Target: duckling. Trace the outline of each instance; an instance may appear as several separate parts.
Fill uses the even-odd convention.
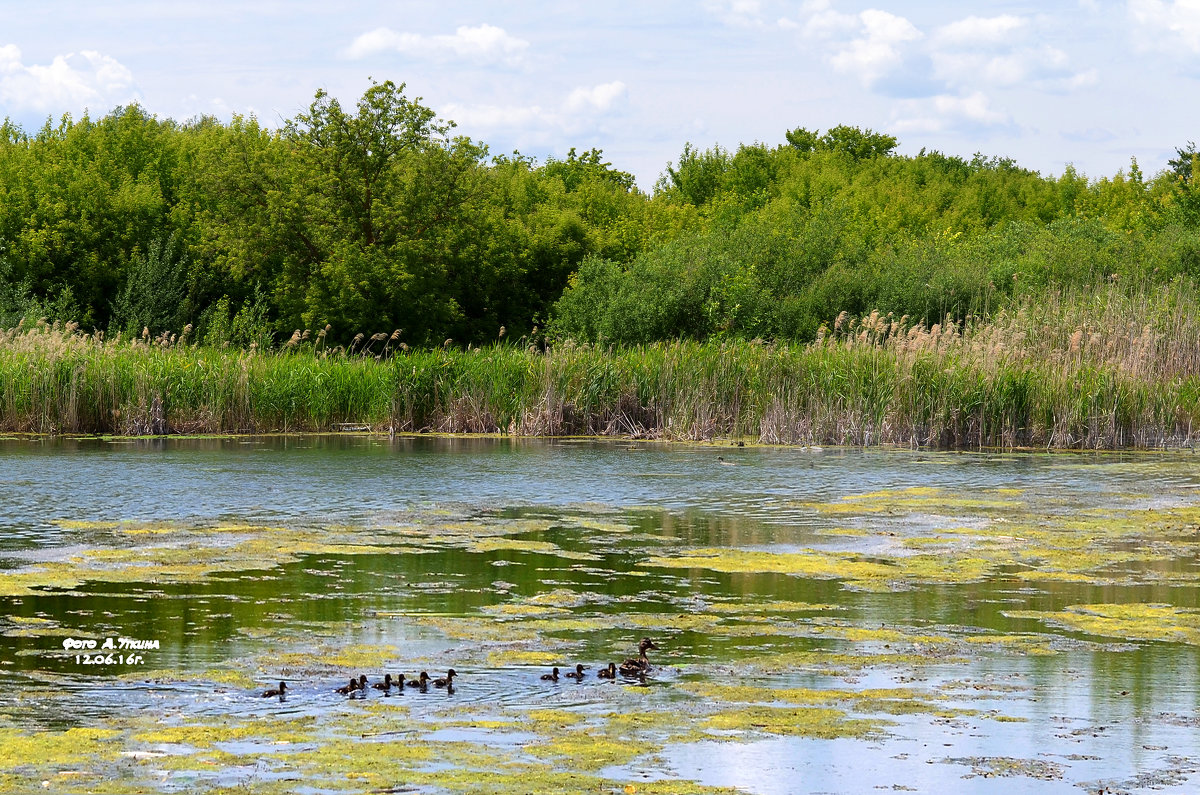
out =
[[[351,678],[347,686],[340,687],[335,689],[336,692],[345,696],[358,691],[359,687],[358,680]]]
[[[646,653],[647,649],[656,649],[658,648],[649,637],[644,637],[639,644],[639,656],[636,658],[630,658],[621,664],[619,669],[622,674],[628,676],[635,676],[646,673],[650,668]]]
[[[286,684],[284,681],[280,681],[278,688],[269,689],[261,694],[261,698],[276,697],[283,698],[285,694]]]
[[[366,675],[360,675],[358,685],[358,690],[365,692],[368,686],[368,681]]]
[[[405,685],[407,684],[403,673],[399,673],[397,679],[393,681],[394,685],[398,688],[400,694],[403,694]]]
[[[583,668],[584,669],[583,664],[577,664],[575,672],[569,672],[564,675],[568,678],[572,678],[582,682],[584,678]]]
[[[433,683],[435,687],[440,688],[452,686],[452,680],[457,674],[455,670],[452,668],[448,670],[446,677],[439,678],[434,680]]]
[[[547,674],[543,674],[541,677],[542,680],[557,682],[559,678],[559,667],[554,667],[551,673]]]
[[[390,674],[385,674],[384,681],[375,683],[371,686],[375,689],[383,691],[390,691],[392,684],[392,678]]]
[[[602,679],[616,679],[616,663],[610,662],[607,667],[599,670],[597,676]]]
[[[422,671],[418,678],[407,680],[405,684],[410,687],[418,687],[422,689],[426,689],[428,685],[429,677],[426,671]]]

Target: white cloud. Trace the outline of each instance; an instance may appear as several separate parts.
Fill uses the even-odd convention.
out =
[[[454,120],[459,126],[486,130],[509,129],[521,129],[532,126],[544,126],[555,116],[537,105],[527,106],[500,106],[484,104],[466,104],[453,103],[443,106],[439,113],[443,117]]]
[[[1006,114],[992,108],[988,99],[982,92],[977,91],[967,95],[953,95],[945,94],[918,100],[909,100],[899,103],[892,128],[899,132],[938,133],[1011,125],[1011,118]]]
[[[523,62],[529,42],[510,35],[503,29],[486,23],[474,27],[460,26],[453,35],[426,35],[410,33],[399,33],[383,26],[358,36],[346,50],[346,56],[359,59],[386,52],[394,52],[414,57],[441,60],[464,60],[488,63],[503,63],[515,67]]]
[[[1018,32],[1024,29],[1028,23],[1026,19],[1011,15],[1003,15],[987,18],[973,16],[948,24],[937,29],[933,38],[939,43],[954,46],[965,46],[987,44],[1001,44],[1010,42]]]
[[[1162,46],[1161,34],[1167,34],[1172,38],[1195,52],[1200,52],[1200,0],[1172,0],[1168,3],[1161,0],[1129,0],[1128,5],[1129,12],[1135,22],[1141,26],[1149,38],[1146,44]]]
[[[20,50],[14,45],[0,46],[0,107],[45,112],[84,107],[106,112],[114,106],[136,100],[138,96],[130,70],[111,57],[90,50],[56,56],[49,65],[25,65]]]
[[[1071,69],[1069,56],[1059,49],[1047,45],[1039,47],[1026,47],[1000,53],[983,51],[977,49],[939,51],[933,54],[934,74],[948,85],[961,87],[985,85],[1007,87],[1028,86],[1059,91],[1082,87],[1094,83],[1098,76],[1095,69],[1077,73]]]
[[[541,134],[552,132],[576,133],[593,127],[599,117],[617,112],[627,98],[627,86],[619,80],[588,87],[579,87],[570,92],[557,108],[547,108],[537,104],[524,106],[506,106],[487,104],[449,104],[439,109],[439,115],[457,122],[460,127],[482,132],[505,131],[517,131]]]
[[[625,97],[627,93],[626,85],[620,81],[615,81],[588,88],[577,88],[571,92],[566,102],[566,108],[570,111],[592,110],[603,112],[612,108],[617,102]]]
[[[802,6],[802,15],[806,18],[804,29],[806,35],[820,39],[833,39],[851,35],[861,27],[861,19],[859,15],[841,13],[833,9],[829,0],[807,0]]]
[[[738,27],[763,27],[762,14],[762,5],[760,0],[708,0],[705,4],[706,9],[724,23]]]
[[[906,19],[878,9],[868,9],[858,15],[861,26],[861,35],[851,41],[832,56],[831,62],[836,69],[857,75],[864,85],[869,86],[887,73],[901,64],[903,60],[902,46],[922,38],[923,34]]]

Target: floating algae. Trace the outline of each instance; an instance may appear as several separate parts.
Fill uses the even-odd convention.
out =
[[[846,713],[838,709],[818,707],[804,707],[800,708],[755,706],[721,711],[699,722],[701,728],[715,733],[754,734],[797,736],[821,739],[850,738],[862,739],[882,736],[890,723],[886,721],[847,718]]]
[[[1123,604],[1105,604],[1073,605],[1059,611],[1016,610],[1004,611],[1009,618],[1035,619],[1076,631],[1096,635],[1134,640],[1164,641],[1200,645],[1200,609],[1183,608],[1162,604],[1127,603]]]
[[[1155,712],[1173,686],[1158,682],[1155,664],[1189,649],[1086,641],[1077,635],[1193,643],[1186,634],[1197,629],[1187,586],[1197,584],[1195,510],[1099,490],[1098,508],[1022,490],[976,488],[993,474],[979,466],[963,488],[878,489],[907,475],[879,471],[857,481],[864,495],[776,477],[761,495],[704,495],[697,510],[683,497],[666,512],[611,513],[624,531],[591,533],[589,523],[548,508],[513,508],[511,514],[403,507],[380,517],[357,505],[335,524],[313,527],[311,520],[126,522],[58,528],[66,545],[17,570],[19,612],[58,619],[70,634],[151,626],[172,648],[153,661],[158,670],[124,671],[112,689],[31,647],[64,630],[40,620],[3,622],[0,634],[30,647],[7,673],[30,678],[21,691],[61,719],[71,706],[97,702],[78,722],[119,731],[61,766],[35,764],[0,772],[0,790],[117,791],[377,792],[391,791],[709,793],[736,781],[743,792],[781,786],[799,765],[822,766],[856,792],[896,784],[876,774],[884,754],[897,757],[892,771],[932,762],[974,763],[982,775],[1023,775],[1001,757],[969,757],[982,748],[1016,750],[1008,741],[1043,736],[1049,753],[1062,749],[1043,707],[1087,718],[1089,733],[1145,737],[1146,747],[1165,748],[1195,726],[1169,734]],[[421,660],[465,672],[458,690],[342,698],[331,691],[351,673],[409,672]],[[656,638],[655,673],[644,682],[605,683],[594,676],[600,662],[631,655],[643,634]],[[1063,771],[1080,779],[1128,781],[1149,762],[1112,758]],[[549,665],[588,663],[587,682],[567,687],[540,682]],[[708,514],[753,503],[766,521],[725,522]],[[797,509],[783,492],[812,499],[830,494],[845,510]],[[1116,603],[1135,594],[1149,609],[1124,615],[1088,599]],[[942,767],[921,784],[951,790],[961,770]],[[257,696],[282,677],[296,688],[283,703]],[[731,773],[720,777],[680,762],[702,754]],[[834,789],[825,779],[808,778],[803,787]],[[604,556],[578,568],[574,553]],[[74,532],[100,554],[80,553]],[[1154,605],[1179,597],[1185,609]],[[1106,622],[1102,632],[1072,622]],[[1101,592],[1075,584],[1112,584]],[[626,504],[649,503],[639,491]],[[298,713],[311,721],[288,727]]]

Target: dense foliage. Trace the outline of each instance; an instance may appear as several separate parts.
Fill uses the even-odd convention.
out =
[[[274,131],[249,118],[161,121],[134,104],[101,117],[48,123],[33,135],[6,121],[0,128],[0,326],[40,316],[129,336],[175,333],[213,344],[284,344],[298,329],[347,345],[359,332],[417,346],[493,341],[503,326],[516,338],[539,326],[555,337],[623,344],[674,338],[814,339],[843,312],[860,316],[876,309],[924,322],[983,315],[1055,288],[1200,281],[1200,188],[1194,180],[1195,145],[1188,143],[1157,177],[1146,178],[1135,163],[1115,176],[1092,180],[1069,169],[1060,177],[1044,177],[1003,158],[897,155],[895,137],[850,127],[786,131],[783,144],[701,149],[688,145],[649,195],[593,150],[540,164],[517,153],[495,157],[391,82],[373,84],[352,108],[319,91],[309,109]]]

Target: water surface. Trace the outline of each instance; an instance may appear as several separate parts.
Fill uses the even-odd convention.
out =
[[[192,440],[0,440],[0,562],[7,580],[0,659],[0,785],[16,791],[31,782],[87,790],[80,764],[141,790],[178,791],[240,785],[251,791],[292,791],[301,779],[315,791],[353,791],[570,790],[585,781],[615,791],[864,792],[875,788],[935,792],[1193,791],[1198,761],[1196,542],[1200,542],[1200,469],[1191,455],[943,453],[492,439],[333,436]],[[354,674],[442,672],[457,669],[457,689],[348,698],[332,691]],[[84,664],[63,639],[122,637],[159,641],[135,663]],[[601,664],[631,656],[641,636],[655,638],[651,675],[608,683],[594,677]],[[543,683],[541,673],[587,664],[583,683]],[[74,745],[75,754],[27,743],[35,729]],[[282,678],[291,688],[284,702],[257,696]],[[88,731],[114,732],[88,757]]]

